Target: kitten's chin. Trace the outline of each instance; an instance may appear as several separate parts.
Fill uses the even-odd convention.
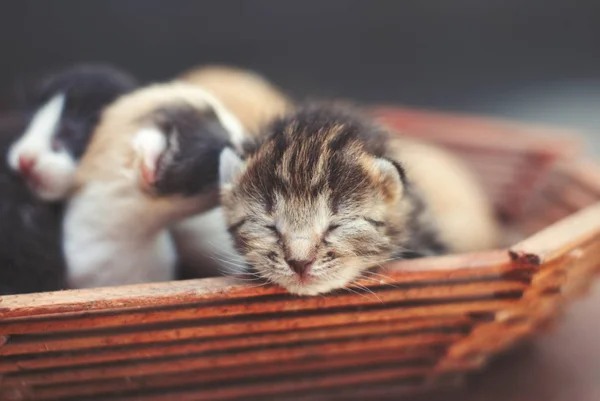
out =
[[[28,180],[27,184],[31,191],[32,191],[41,199],[45,201],[51,202],[63,200],[67,195],[69,186],[71,183],[64,180],[62,181],[58,180],[50,183],[46,180],[40,178],[36,180]]]
[[[312,296],[327,293],[344,287],[353,281],[354,277],[345,277],[347,278],[339,277],[341,278],[319,281],[312,281],[308,283],[292,282],[294,283],[277,283],[289,292],[293,294],[305,296]]]

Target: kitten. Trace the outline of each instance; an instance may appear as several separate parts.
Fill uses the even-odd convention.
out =
[[[251,71],[227,66],[202,66],[181,75],[179,79],[198,86],[214,95],[242,124],[247,140],[252,140],[260,131],[263,126],[277,117],[282,116],[291,106],[292,102],[285,94],[263,77]],[[244,272],[246,268],[244,260],[235,250],[231,237],[228,233],[222,210],[218,207],[208,212],[188,219],[174,226],[172,232],[182,264],[182,278],[210,276],[224,273],[233,275]]]
[[[247,133],[256,134],[268,123],[276,117],[282,116],[291,108],[292,102],[281,90],[262,76],[252,71],[234,67],[214,65],[198,67],[181,75],[179,79],[200,87],[209,92],[219,99],[223,105],[235,115],[242,124]]]
[[[32,107],[32,116],[24,132],[15,140],[7,154],[7,162],[11,169],[21,175],[33,192],[42,199],[49,201],[57,201],[65,198],[72,185],[78,159],[82,156],[94,127],[103,108],[120,96],[136,88],[136,81],[127,74],[110,66],[98,65],[78,65],[49,76],[38,88]]]
[[[111,67],[99,65],[78,65],[51,75],[34,88],[31,104],[27,104],[21,115],[15,118],[0,118],[0,153],[2,157],[0,165],[0,295],[60,290],[66,288],[66,264],[61,245],[62,205],[61,201],[71,188],[76,164],[84,150],[101,110],[118,96],[133,89],[135,81],[126,74]]]
[[[68,204],[64,224],[64,250],[67,258],[69,283],[76,288],[130,284],[174,279],[176,254],[167,229],[179,220],[214,207],[218,202],[218,166],[219,152],[226,146],[239,140],[243,136],[241,125],[213,96],[193,86],[180,83],[155,84],[122,97],[105,110],[76,174],[75,191]]]
[[[221,155],[221,169],[222,203],[237,249],[262,277],[297,294],[314,295],[342,287],[361,276],[362,272],[391,258],[426,256],[473,249],[493,244],[456,242],[447,234],[439,212],[454,214],[462,219],[462,230],[469,230],[471,223],[484,218],[493,227],[493,216],[487,203],[473,210],[469,210],[468,193],[473,193],[478,200],[483,199],[479,189],[449,155],[442,158],[424,158],[415,162],[431,163],[441,187],[448,191],[467,192],[465,198],[449,196],[418,182],[429,169],[425,164],[417,169],[403,164],[401,145],[381,128],[356,112],[340,106],[307,105],[274,122],[268,130],[269,136],[243,160],[226,148]],[[444,204],[444,208],[434,207],[435,203]]]
[[[26,184],[2,162],[0,166],[0,295],[27,293],[59,290],[66,287],[65,274],[65,263],[60,244],[61,211],[58,205],[43,201],[30,191]],[[24,118],[3,117],[0,120],[0,151],[5,154],[13,136],[25,126],[26,122]]]

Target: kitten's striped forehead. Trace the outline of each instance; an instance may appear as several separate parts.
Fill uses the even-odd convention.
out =
[[[248,169],[240,184],[244,191],[265,201],[267,208],[271,208],[276,200],[276,195],[289,199],[296,199],[306,202],[324,196],[328,198],[331,207],[335,210],[342,201],[360,198],[365,191],[369,191],[376,183],[371,166],[375,157],[365,149],[364,143],[358,135],[360,128],[349,122],[332,120],[316,121],[312,119],[304,120],[299,116],[274,129],[272,136],[248,159]]]

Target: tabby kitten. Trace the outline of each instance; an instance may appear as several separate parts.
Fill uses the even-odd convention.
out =
[[[448,164],[449,176],[443,177],[444,172],[436,172],[436,178],[452,181],[459,174],[458,184],[466,180],[470,185],[453,189],[471,191],[481,204],[479,208],[464,202],[433,209],[430,204],[439,200],[426,184],[421,189],[399,157],[398,144],[384,130],[356,112],[344,107],[327,105],[306,105],[273,123],[264,142],[249,152],[245,161],[227,148],[222,152],[220,170],[222,204],[237,249],[262,277],[297,294],[314,295],[342,287],[361,276],[362,272],[391,258],[413,257],[439,254],[454,250],[490,245],[448,240],[436,211],[459,215],[467,226],[478,219],[484,219],[490,231],[494,230],[493,216],[479,189],[452,158],[442,159],[435,168]],[[428,170],[421,167],[414,170],[417,178]]]

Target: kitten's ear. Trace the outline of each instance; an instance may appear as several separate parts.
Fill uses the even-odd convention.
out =
[[[229,147],[225,147],[220,154],[219,165],[219,183],[221,187],[224,187],[231,184],[242,175],[245,170],[246,166],[245,162],[241,158],[234,150]]]
[[[379,180],[381,185],[382,191],[387,201],[392,202],[399,200],[401,198],[404,191],[404,185],[405,177],[403,168],[398,164],[384,158],[377,158],[375,161],[375,167],[378,173]]]
[[[158,164],[161,158],[166,151],[168,145],[166,137],[163,132],[155,128],[143,128],[133,137],[133,147],[136,154],[136,167],[139,168],[139,174],[145,184],[151,186],[156,182]]]

